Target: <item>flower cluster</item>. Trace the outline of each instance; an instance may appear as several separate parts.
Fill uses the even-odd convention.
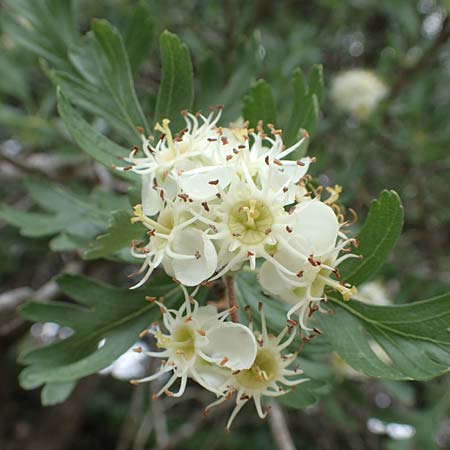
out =
[[[292,325],[285,327],[277,337],[268,333],[264,314],[260,303],[261,331],[253,330],[252,321],[249,327],[225,320],[233,310],[231,309],[219,313],[213,305],[201,306],[187,292],[184,288],[186,299],[179,311],[166,308],[163,304],[152,298],[148,299],[157,303],[161,308],[165,333],[162,332],[158,324],[153,324],[151,328],[143,331],[140,336],[153,335],[156,340],[156,346],[162,351],[156,352],[143,351],[142,347],[136,347],[135,351],[156,358],[164,358],[160,368],[156,373],[148,377],[130,381],[133,385],[166,377],[165,383],[155,395],[156,397],[164,393],[172,397],[180,397],[184,392],[189,378],[195,381],[209,391],[217,395],[218,400],[206,407],[205,414],[213,407],[235,396],[235,405],[227,424],[229,430],[235,417],[248,400],[253,399],[258,415],[263,419],[267,414],[261,402],[263,397],[274,397],[286,394],[289,388],[308,380],[297,375],[303,374],[301,370],[287,368],[296,360],[297,354],[284,352],[292,343],[296,336],[292,329]],[[176,392],[169,390],[179,379],[179,386]]]
[[[264,128],[262,122],[253,130],[246,126],[222,128],[218,124],[222,112],[220,107],[206,116],[184,112],[186,127],[174,136],[169,127],[169,120],[165,119],[155,127],[161,134],[158,140],[142,135],[142,149],[135,147],[126,160],[130,165],[120,169],[134,172],[142,177],[142,202],[134,207],[132,222],[141,222],[147,229],[148,240],[132,243],[132,254],[144,261],[137,273],[143,276],[134,287],[143,285],[159,265],[178,282],[185,295],[185,301],[179,310],[169,309],[162,303],[151,297],[160,307],[163,317],[163,326],[154,323],[143,335],[153,335],[159,352],[144,351],[141,347],[134,349],[154,358],[164,358],[160,369],[150,377],[132,381],[138,383],[164,378],[164,382],[157,395],[165,394],[176,397],[182,395],[190,378],[219,398],[205,410],[235,396],[235,406],[227,425],[228,429],[243,405],[252,398],[260,418],[266,417],[261,398],[285,395],[291,387],[307,380],[297,376],[302,371],[289,368],[297,358],[297,352],[287,353],[295,338],[297,325],[308,332],[307,320],[326,298],[326,287],[337,290],[346,300],[355,294],[355,288],[340,281],[338,266],[343,261],[354,256],[350,248],[358,242],[345,234],[347,223],[337,202],[341,191],[339,186],[325,188],[326,198],[322,200],[323,188],[314,187],[307,172],[314,158],[291,158],[308,140],[307,133],[295,144],[287,148],[283,143],[281,131],[269,124]],[[262,302],[259,307],[261,330],[254,330],[252,322],[247,326],[236,322],[236,306],[221,312],[211,305],[200,306],[194,298],[198,288],[245,266],[258,271],[258,279],[262,288],[290,306],[287,312],[287,326],[276,336],[268,334]],[[190,296],[186,287],[195,287]],[[178,389],[171,391],[172,386],[179,382]],[[298,314],[298,322],[290,317]]]
[[[336,204],[341,187],[328,188],[328,199],[321,201],[320,189],[310,189],[307,171],[314,158],[289,159],[308,139],[307,133],[295,144],[287,148],[283,143],[281,130],[268,123],[265,133],[262,122],[254,130],[247,127],[222,128],[218,124],[221,114],[221,107],[206,116],[183,112],[186,127],[174,136],[171,132],[167,118],[155,127],[161,134],[156,143],[151,137],[142,136],[142,149],[135,147],[126,160],[130,165],[120,169],[134,172],[142,176],[142,203],[135,206],[132,222],[140,222],[148,228],[148,242],[133,244],[132,254],[144,261],[138,272],[143,276],[134,287],[143,285],[158,266],[162,265],[165,271],[182,285],[194,286],[215,280],[248,264],[251,270],[255,270],[259,259],[263,262],[258,278],[263,288],[292,306],[287,316],[298,312],[302,328],[306,328],[305,320],[325,297],[324,287],[328,286],[341,292],[345,299],[353,296],[354,288],[339,281],[338,264],[352,256],[349,247],[357,241],[347,238],[343,231],[346,224]]]
[[[352,69],[339,74],[334,78],[331,89],[331,96],[338,107],[339,108],[351,114],[356,120],[366,120],[376,108],[381,100],[387,95],[388,90],[384,82],[374,73],[368,70],[356,69]]]

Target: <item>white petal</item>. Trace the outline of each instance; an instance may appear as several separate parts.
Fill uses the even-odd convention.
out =
[[[196,200],[206,200],[212,198],[219,192],[218,187],[225,189],[230,184],[233,173],[233,170],[231,166],[210,166],[199,168],[184,172],[179,177],[179,184],[183,191],[193,199]]]
[[[250,368],[256,358],[257,346],[256,340],[251,330],[247,327],[241,324],[230,322],[224,322],[212,329],[206,334],[209,341],[208,345],[202,349],[203,353],[213,362],[233,370],[242,370]]]
[[[274,295],[279,295],[288,289],[286,281],[284,281],[278,271],[272,263],[265,261],[262,266],[260,270],[258,276],[259,281],[264,290]]]
[[[231,371],[228,369],[220,367],[219,366],[210,364],[198,358],[195,367],[195,371],[200,380],[195,377],[193,378],[203,386],[207,387],[211,391],[215,393],[219,393],[223,392],[226,387],[231,376]]]
[[[295,211],[296,221],[295,230],[295,234],[303,237],[309,240],[314,250],[314,255],[320,256],[326,253],[335,245],[339,228],[339,224],[336,215],[331,207],[318,200],[304,201],[298,205]]]
[[[141,196],[142,200],[142,206],[144,214],[148,216],[152,216],[158,213],[160,210],[162,203],[159,192],[153,188],[154,174],[145,174],[142,178]]]
[[[172,258],[171,264],[175,278],[183,284],[187,286],[195,286],[212,276],[217,267],[217,253],[215,247],[202,231],[190,228],[179,231],[176,235],[172,243],[172,250],[178,254],[187,255],[199,255],[198,259],[187,260]]]
[[[195,315],[196,324],[199,328],[206,329],[210,326],[215,326],[218,321],[217,317],[217,308],[212,305],[208,305],[199,307]]]

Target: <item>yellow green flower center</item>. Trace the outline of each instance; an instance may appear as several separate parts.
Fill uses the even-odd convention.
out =
[[[244,244],[249,245],[254,245],[263,242],[267,235],[270,233],[273,222],[273,217],[268,207],[262,202],[258,200],[252,199],[237,203],[231,210],[228,225],[230,230],[233,235]]]
[[[171,336],[167,337],[162,335],[156,335],[157,341],[157,346],[160,348],[169,348],[176,351],[179,356],[189,360],[195,355],[195,345],[196,337],[194,329],[188,325],[184,324],[179,324],[174,330]]]
[[[274,352],[267,348],[259,348],[257,354],[257,355],[253,364],[250,369],[243,370],[236,375],[238,383],[242,386],[249,389],[257,389],[264,388],[267,384],[276,379],[279,369],[279,362],[277,356]]]

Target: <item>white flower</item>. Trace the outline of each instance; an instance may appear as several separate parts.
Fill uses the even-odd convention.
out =
[[[130,221],[135,222],[142,222],[149,230],[149,242],[144,246],[135,243],[132,248],[132,255],[145,260],[143,264],[137,273],[144,273],[143,277],[133,288],[139,287],[147,281],[156,267],[162,263],[167,273],[175,278],[181,283],[188,286],[196,286],[211,276],[217,268],[217,254],[214,246],[205,232],[190,226],[197,221],[197,217],[187,210],[183,203],[179,202],[172,206],[167,206],[162,209],[156,222],[143,214],[141,205],[135,205],[134,210],[135,216]]]
[[[290,379],[290,377],[297,376],[303,373],[300,369],[287,369],[297,359],[298,353],[284,353],[296,336],[292,326],[285,327],[277,337],[268,333],[264,315],[261,302],[258,307],[261,315],[261,332],[255,330],[255,335],[258,346],[255,360],[249,368],[233,372],[226,382],[227,389],[222,397],[210,405],[205,409],[205,413],[212,407],[223,402],[236,392],[236,405],[227,423],[227,430],[231,427],[233,420],[248,400],[253,399],[257,411],[260,418],[265,418],[268,413],[263,410],[262,397],[275,397],[288,394],[289,388],[309,380],[305,378]]]
[[[343,110],[350,113],[354,117],[359,120],[366,120],[376,108],[378,104],[387,94],[388,90],[384,82],[378,78],[376,74],[368,70],[354,69],[339,73],[333,80],[331,88],[331,96],[338,107]]]
[[[152,216],[158,213],[164,202],[165,198],[173,200],[178,192],[178,179],[181,173],[197,168],[217,164],[218,147],[221,151],[227,148],[230,153],[233,147],[237,145],[232,137],[226,138],[221,129],[216,127],[221,115],[221,106],[215,116],[213,111],[206,117],[200,114],[196,115],[186,112],[182,112],[187,126],[173,137],[169,126],[170,122],[167,118],[162,120],[162,125],[158,123],[154,128],[163,134],[154,146],[153,138],[142,135],[142,148],[143,156],[138,156],[140,151],[138,146],[133,148],[128,157],[123,159],[131,166],[116,168],[120,170],[132,171],[142,176],[142,199],[143,211],[147,216]]]
[[[138,380],[132,380],[133,384],[154,380],[170,372],[172,376],[156,395],[164,393],[170,396],[179,397],[184,393],[188,378],[192,378],[206,389],[220,395],[223,391],[219,389],[229,372],[250,368],[256,356],[256,340],[252,332],[246,326],[232,322],[224,322],[231,310],[218,313],[216,308],[210,305],[199,307],[198,302],[192,300],[186,300],[178,311],[166,308],[163,304],[156,302],[162,310],[164,327],[168,331],[164,334],[157,324],[153,325],[151,329],[142,334],[152,334],[156,339],[156,346],[163,350],[159,352],[144,352],[146,355],[165,359],[158,372],[148,377]],[[170,387],[180,378],[180,387],[176,393],[169,391]],[[140,347],[136,351],[141,352]]]
[[[335,213],[330,206],[316,198],[312,200],[306,199],[296,207],[293,215],[296,219],[296,223],[290,238],[287,242],[282,241],[274,253],[272,260],[264,263],[258,275],[261,286],[268,292],[277,296],[289,304],[293,305],[288,312],[288,318],[297,311],[301,328],[307,329],[306,320],[315,310],[320,309],[320,302],[326,299],[324,291],[326,286],[336,289],[347,299],[354,295],[357,291],[354,287],[343,284],[331,276],[339,277],[337,266],[345,260],[357,256],[350,253],[339,256],[346,246],[355,243],[355,239],[349,239],[340,230],[340,226]]]

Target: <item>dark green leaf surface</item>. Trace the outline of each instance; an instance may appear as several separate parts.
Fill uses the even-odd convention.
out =
[[[296,69],[293,74],[292,82],[293,88],[293,106],[289,122],[285,134],[285,140],[288,145],[292,145],[297,140],[302,137],[302,130],[304,129],[311,135],[313,135],[317,126],[319,115],[319,104],[323,95],[323,73],[321,65],[314,65],[307,83],[305,76],[300,68]],[[297,152],[295,157],[299,157],[304,156]]]
[[[394,379],[404,379],[425,380],[447,372],[450,368],[450,310],[448,306],[450,301],[450,293],[435,298],[398,306],[374,306],[355,301],[344,302],[332,299],[329,305],[334,314],[315,314],[314,318],[332,347],[344,360],[354,368],[370,376]]]
[[[140,2],[134,9],[128,23],[127,28],[124,34],[124,42],[127,52],[129,58],[130,66],[134,75],[136,75],[140,67],[148,55],[153,42],[153,37],[154,27],[152,19],[150,15],[149,7],[144,2]]]
[[[128,58],[122,38],[119,32],[106,20],[94,20],[92,24],[92,29],[96,39],[98,69],[102,77],[103,85],[108,93],[112,98],[123,119],[133,131],[138,126],[147,128],[147,122],[135,92],[132,74]]]
[[[345,261],[339,269],[343,280],[352,284],[358,285],[373,277],[382,266],[395,244],[401,233],[403,225],[403,210],[399,196],[395,191],[389,191],[385,190],[381,194],[378,200],[373,200],[371,206],[367,219],[362,228],[358,236],[359,242],[359,247],[353,252],[363,256],[362,260],[353,259]]]
[[[182,128],[184,123],[180,112],[185,109],[191,109],[193,104],[194,95],[193,74],[192,64],[188,48],[176,35],[164,30],[161,36],[160,41],[160,45],[162,60],[162,76],[155,109],[155,122],[161,121],[164,117],[170,119],[174,130]]]
[[[67,189],[52,183],[30,179],[24,182],[29,194],[44,212],[36,212],[24,211],[4,205],[0,205],[0,217],[10,224],[19,228],[22,235],[29,237],[39,237],[50,236],[61,233],[72,242],[72,247],[67,247],[68,243],[66,238],[65,244],[67,249],[75,249],[83,246],[105,229],[111,215],[110,210],[129,209],[128,198],[94,190],[90,195],[71,192]]]
[[[132,224],[130,221],[130,214],[125,211],[117,211],[112,214],[112,218],[106,234],[98,236],[96,241],[89,246],[84,256],[87,259],[96,259],[111,255],[126,247],[130,246],[131,241],[143,237],[145,233],[145,228],[139,223]]]
[[[69,382],[99,371],[113,362],[137,341],[139,332],[161,316],[157,306],[144,300],[145,295],[160,297],[164,295],[168,304],[172,304],[181,297],[181,290],[166,277],[153,280],[145,289],[135,290],[121,289],[79,276],[63,275],[56,281],[64,293],[76,300],[80,304],[73,304],[61,302],[30,302],[21,307],[21,314],[27,319],[40,322],[54,322],[74,329],[74,335],[42,348],[24,352],[20,356],[20,361],[27,366],[20,375],[20,381],[23,388],[31,389],[46,383],[54,383]]]
[[[255,127],[260,119],[265,125],[269,124],[277,125],[277,119],[275,103],[270,85],[265,81],[261,79],[256,82],[252,87],[248,95],[245,96],[243,102],[243,113],[244,119],[249,121],[251,127]]]
[[[67,381],[69,382],[64,382],[48,383],[44,386],[41,392],[41,402],[43,406],[49,406],[64,402],[68,398],[77,384],[73,381]]]
[[[116,144],[91,126],[71,105],[59,88],[58,90],[58,110],[68,130],[72,137],[82,150],[99,162],[110,168],[119,163],[119,157],[125,157],[130,151]],[[137,178],[133,174],[128,172],[116,171],[115,173],[119,176],[131,179]]]
[[[66,64],[66,56],[67,47],[78,40],[79,36],[77,29],[71,1],[49,0],[34,1],[24,0],[7,0],[5,3],[14,14],[4,15],[2,26],[3,30],[11,36],[18,44],[55,65],[62,66]]]
[[[321,64],[317,64],[312,67],[310,74],[309,81],[309,90],[308,88],[310,94],[316,95],[319,104],[322,100],[323,96],[323,88],[324,84],[323,75],[323,67]]]

